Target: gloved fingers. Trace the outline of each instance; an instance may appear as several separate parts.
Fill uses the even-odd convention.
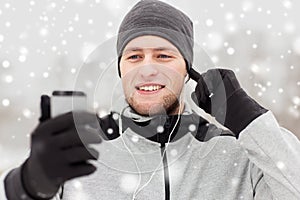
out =
[[[223,79],[224,87],[225,85],[227,97],[230,97],[233,93],[239,89],[240,89],[240,85],[235,74],[232,70],[224,70],[226,69],[221,70],[221,71]]]
[[[43,95],[41,96],[40,105],[41,112],[39,120],[41,122],[47,121],[46,120],[51,118],[50,103],[50,97],[47,95]]]
[[[205,81],[209,76],[206,71],[206,73],[201,74],[201,76],[199,76],[195,90],[191,95],[192,100],[201,108],[206,112],[209,113],[211,112],[211,100],[210,98],[213,93],[212,90],[212,84],[209,79]]]
[[[83,146],[75,146],[77,147],[70,148],[63,151],[62,152],[67,162],[68,163],[72,164],[81,163],[88,160],[97,160],[99,156],[99,152],[92,148]]]
[[[199,102],[200,99],[202,99],[206,96],[209,96],[210,94],[211,93],[209,88],[210,84],[207,85],[207,84],[204,79],[206,77],[206,73],[204,73],[200,76],[199,77],[195,90],[191,95],[192,98],[195,102],[197,96]]]
[[[54,136],[54,143],[58,145],[61,148],[67,148],[71,146],[73,146],[85,144],[85,145],[90,144],[97,144],[102,142],[102,140],[99,133],[88,131],[85,128],[84,130],[80,128],[73,127],[72,129],[69,129],[61,133]]]
[[[70,128],[75,127],[75,122],[79,127],[79,125],[86,124],[92,124],[97,127],[97,119],[95,114],[90,113],[80,111],[82,112],[69,112],[58,116],[49,120],[45,121],[45,122],[40,124],[34,132],[38,132],[58,134],[63,131]]]
[[[198,82],[198,81],[201,77],[200,73],[199,73],[192,68],[189,70],[189,77],[195,81]]]
[[[96,171],[97,168],[93,165],[87,162],[81,162],[83,163],[78,163],[70,165],[69,172],[68,180],[69,179],[76,178],[80,176],[83,176],[91,174]]]

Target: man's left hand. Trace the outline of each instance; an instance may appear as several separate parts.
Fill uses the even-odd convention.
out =
[[[189,72],[190,78],[196,81],[197,83],[195,90],[192,94],[192,98],[195,103],[206,112],[216,118],[217,121],[222,124],[233,132],[237,138],[242,130],[255,119],[259,116],[268,111],[261,106],[246,93],[241,87],[233,71],[232,70],[216,68],[217,69],[211,69],[201,75],[196,71],[192,67]]]

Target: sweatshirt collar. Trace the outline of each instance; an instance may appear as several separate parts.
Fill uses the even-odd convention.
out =
[[[141,136],[154,142],[161,143],[173,142],[181,138],[185,135],[189,133],[196,135],[198,128],[206,124],[207,121],[191,110],[190,106],[186,103],[184,105],[184,112],[180,115],[158,115],[149,117],[147,116],[142,116],[135,112],[132,108],[128,106],[124,111],[122,117],[122,128],[124,131],[129,128],[136,133]]]

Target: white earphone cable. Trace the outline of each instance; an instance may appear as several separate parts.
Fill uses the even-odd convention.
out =
[[[180,119],[180,114],[182,106],[181,100],[181,96],[180,95],[179,106],[178,117],[176,122],[169,136],[164,150],[162,154],[162,158],[160,162],[151,175],[149,180],[141,187],[139,189],[139,187],[141,183],[141,177],[142,179],[141,171],[138,165],[137,161],[134,156],[132,152],[126,144],[123,137],[122,128],[122,121],[121,117],[126,108],[126,107],[122,110],[121,114],[118,121],[119,121],[119,134],[125,147],[130,154],[133,159],[137,170],[138,170],[139,180],[132,197],[132,200],[135,200],[138,194],[150,183],[163,161],[163,157],[164,157],[171,139],[171,137]]]
[[[181,102],[181,101],[180,99],[179,105],[178,118],[168,138],[168,140],[166,144],[165,148],[162,155],[162,159],[159,164],[151,175],[150,179],[141,187],[133,194],[133,196],[132,200],[136,200],[135,199],[139,192],[143,189],[150,183],[153,178],[155,174],[159,168],[163,161],[163,158],[165,154],[167,149],[172,135],[180,119]]]

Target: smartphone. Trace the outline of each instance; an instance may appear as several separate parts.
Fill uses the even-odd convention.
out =
[[[51,116],[54,117],[72,111],[87,111],[87,98],[85,93],[81,91],[53,91],[51,99]]]

